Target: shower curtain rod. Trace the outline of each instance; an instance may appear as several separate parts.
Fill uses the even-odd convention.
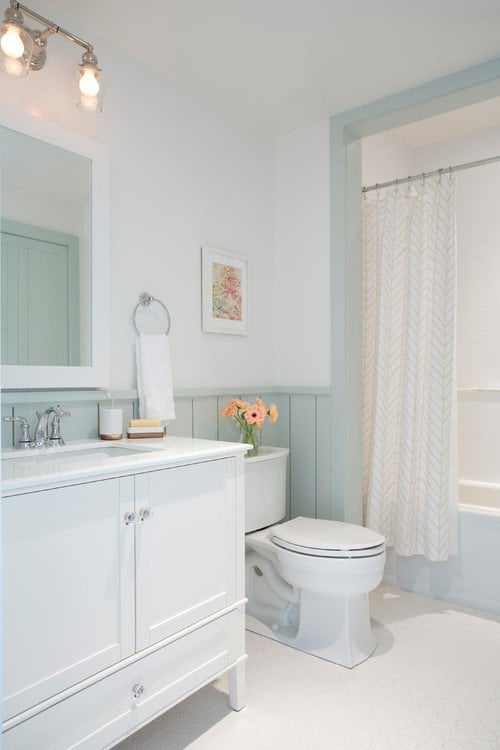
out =
[[[500,161],[500,155],[493,157],[444,168],[428,172],[421,173],[417,175],[411,175],[405,178],[397,179],[381,183],[377,183],[373,185],[366,187],[363,186],[361,190],[364,193],[382,188],[384,188],[401,183],[409,183],[418,179],[422,179],[429,177],[462,170],[484,165]]]

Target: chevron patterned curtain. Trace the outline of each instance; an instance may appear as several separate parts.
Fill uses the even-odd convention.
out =
[[[399,556],[423,555],[431,561],[441,561],[457,551],[458,495],[456,424],[456,380],[455,357],[456,291],[455,179],[450,175],[379,191],[373,199],[365,198],[363,206],[363,414],[364,524],[383,534]]]

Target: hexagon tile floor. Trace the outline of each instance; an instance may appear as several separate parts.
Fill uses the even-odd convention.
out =
[[[227,707],[226,680],[222,678],[184,701],[117,746],[116,750],[312,750],[462,750],[500,750],[500,617],[476,610],[381,586],[371,597],[371,614],[379,645],[371,658],[351,671],[247,632],[247,706],[237,714]]]

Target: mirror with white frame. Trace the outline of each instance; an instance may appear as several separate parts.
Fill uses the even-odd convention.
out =
[[[2,242],[1,266],[2,286],[2,387],[9,389],[107,387],[109,383],[109,251],[108,243],[109,187],[108,153],[106,147],[83,136],[24,113],[0,108],[0,149],[1,183],[0,198]]]

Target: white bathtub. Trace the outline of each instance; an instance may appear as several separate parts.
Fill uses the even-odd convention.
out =
[[[464,479],[459,481],[459,502],[460,510],[485,514],[500,514],[500,483],[497,484]]]
[[[388,550],[384,581],[388,585],[500,614],[500,484],[465,480],[459,481],[459,555],[441,563],[431,563],[421,556],[405,558],[395,555],[392,549]]]

